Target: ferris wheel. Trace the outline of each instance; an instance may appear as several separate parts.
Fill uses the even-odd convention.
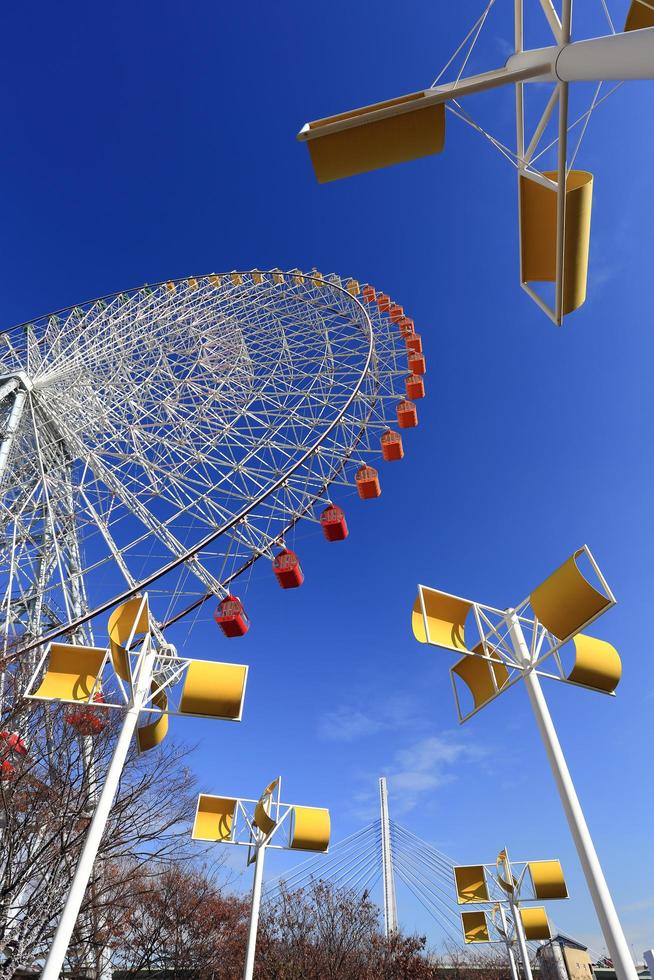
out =
[[[417,425],[416,399],[424,395],[425,360],[413,320],[385,294],[332,274],[254,270],[177,279],[109,295],[14,327],[0,334],[0,367],[2,542],[0,581],[3,656],[32,649],[59,635],[90,641],[93,617],[147,588],[157,628],[164,629],[215,596],[219,602],[216,618],[226,636],[239,636],[249,628],[245,611],[230,584],[260,557],[272,560],[274,575],[284,589],[302,584],[299,557],[285,547],[285,535],[301,518],[319,523],[328,541],[347,536],[346,515],[336,502],[337,486],[355,485],[362,500],[378,497],[382,488],[374,459],[398,460],[403,454],[401,430]]]

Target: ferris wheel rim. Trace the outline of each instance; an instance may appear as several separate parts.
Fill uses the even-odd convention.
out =
[[[328,286],[342,294],[359,308],[367,327],[368,345],[365,360],[356,382],[337,414],[318,437],[282,475],[267,487],[235,515],[187,549],[181,555],[177,555],[156,570],[111,598],[100,603],[90,610],[21,647],[13,657],[22,656],[78,629],[115,606],[135,596],[171,572],[187,563],[224,534],[240,523],[266,499],[280,489],[289,478],[307,462],[342,422],[361,390],[371,366],[375,344],[375,336],[372,322],[366,308],[359,298],[339,283],[326,279],[320,275],[291,270],[283,274],[299,276],[319,286]],[[189,278],[184,276],[112,292],[93,300],[61,308],[57,311],[24,321],[0,332],[0,336],[10,331],[25,327],[44,316],[50,317],[107,299],[149,288],[165,287],[167,283],[187,283]],[[282,530],[285,534],[327,490],[330,483],[326,483],[319,493],[315,493],[301,513]],[[254,271],[271,274],[282,270],[233,270],[221,273],[209,273],[191,278],[208,279],[210,275],[229,276],[235,274],[250,274]],[[228,578],[230,582],[262,556],[261,552],[247,560],[239,570]],[[197,609],[212,593],[208,592],[193,606]],[[172,621],[180,621],[182,614]],[[183,614],[188,614],[190,607]]]

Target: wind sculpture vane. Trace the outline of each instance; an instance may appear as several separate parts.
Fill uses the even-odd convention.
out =
[[[154,625],[150,619],[147,595],[134,597],[116,608],[108,620],[109,645],[108,649],[55,642],[48,644],[27,688],[27,696],[37,700],[85,706],[86,711],[123,711],[123,721],[103,786],[99,796],[57,930],[42,973],[42,980],[55,980],[59,975],[117,789],[133,736],[136,731],[138,750],[144,753],[162,742],[168,732],[168,717],[173,715],[241,721],[248,666],[179,657],[171,645],[158,645]],[[137,728],[141,712],[153,719]],[[102,706],[98,709],[98,694],[102,699]]]
[[[515,607],[502,610],[420,585],[412,614],[412,628],[416,640],[463,655],[450,669],[459,722],[464,722],[520,680],[524,681],[592,898],[619,980],[637,980],[636,970],[607,885],[539,682],[541,676],[613,696],[621,675],[621,660],[613,645],[581,632],[617,602],[589,549],[584,545]],[[575,657],[569,671],[563,663],[572,642]],[[472,703],[467,710],[461,703],[461,682]],[[541,669],[548,657],[555,661],[555,671]]]
[[[643,79],[654,79],[654,4],[642,0],[632,0],[623,33],[572,42],[572,0],[562,0],[560,17],[551,0],[539,0],[555,41],[551,46],[525,51],[523,47],[523,0],[514,0],[515,49],[504,66],[481,74],[459,77],[454,81],[306,123],[296,138],[306,142],[318,182],[323,183],[443,152],[445,141],[445,107],[461,112],[458,99],[505,85],[516,86],[516,160],[519,196],[520,285],[557,326],[562,324],[565,315],[581,307],[586,297],[593,177],[588,171],[568,169],[568,89],[571,82]],[[524,84],[554,82],[554,89],[528,144],[525,130]],[[556,171],[541,171],[535,167],[538,147],[558,106],[558,155]],[[464,61],[464,68],[494,0],[490,1],[468,36],[473,36]],[[532,284],[554,282],[554,303],[538,294]],[[596,95],[586,120],[598,101]]]
[[[280,850],[295,850],[326,853],[329,845],[331,826],[329,809],[281,803],[281,776],[267,786],[258,800],[199,794],[191,839],[200,841],[244,846],[248,848],[248,864],[254,863],[255,867],[243,980],[252,980],[253,975],[261,900],[265,852],[269,848]]]
[[[494,865],[476,865],[458,866],[453,868],[458,905],[476,905],[494,903],[490,912],[483,910],[467,911],[460,913],[465,943],[484,943],[503,942],[506,947],[513,980],[520,980],[512,948],[515,941],[518,945],[526,980],[533,980],[526,941],[551,939],[551,932],[546,911],[543,906],[521,906],[525,902],[568,898],[567,888],[560,862],[556,859],[511,863],[505,847],[499,854]],[[512,929],[507,920],[507,909],[512,919]]]

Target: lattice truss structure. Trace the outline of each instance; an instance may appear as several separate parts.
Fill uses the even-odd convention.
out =
[[[0,593],[3,653],[66,633],[78,642],[93,644],[89,619],[148,587],[155,629],[174,622],[212,596],[226,597],[230,581],[262,555],[272,559],[274,548],[298,519],[317,520],[314,507],[330,486],[351,484],[355,468],[380,454],[380,437],[395,419],[397,404],[406,397],[407,347],[397,324],[397,307],[356,282],[314,272],[252,271],[171,281],[110,295],[12,328],[0,333],[1,503]]]
[[[482,0],[478,17],[429,87],[309,122],[297,134],[307,145],[316,177],[321,184],[445,151],[446,117],[456,118],[480,133],[515,169],[518,180],[518,235],[520,258],[520,285],[555,325],[583,304],[586,297],[594,174],[574,167],[593,112],[626,80],[654,78],[654,4],[649,0],[631,0],[631,4],[593,0],[573,5],[571,0]],[[474,97],[509,85],[515,91],[513,134],[502,124],[510,119],[509,103],[494,95],[492,116],[481,99],[476,105]],[[503,65],[497,66],[498,39],[511,53]]]

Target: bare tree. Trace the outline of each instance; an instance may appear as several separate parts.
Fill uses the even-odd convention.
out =
[[[97,708],[101,726],[93,738],[82,736],[62,707],[31,702],[11,694],[22,688],[22,678],[6,678],[0,745],[0,839],[0,980],[11,977],[17,968],[38,965],[49,947],[72,878],[94,806],[95,785],[103,782],[113,749],[120,717]],[[94,879],[86,894],[69,951],[68,967],[89,972],[89,949],[98,969],[103,949],[110,948],[122,931],[136,894],[161,867],[186,857],[190,844],[188,830],[194,807],[193,778],[185,764],[186,751],[172,746],[139,757],[134,750],[128,761],[97,859]],[[18,736],[26,748],[25,754],[16,753],[10,746],[11,734]]]
[[[200,868],[189,870],[174,866],[148,881],[132,905],[126,918],[116,959],[122,977],[144,975],[154,978],[166,976],[183,977],[189,980],[234,980],[242,975],[249,903],[238,897],[224,893],[214,874]]]

